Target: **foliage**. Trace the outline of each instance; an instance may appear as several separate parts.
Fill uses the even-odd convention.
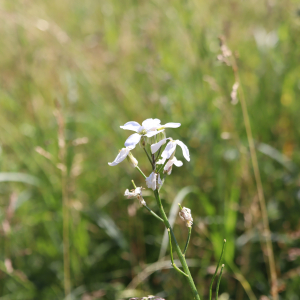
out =
[[[189,299],[190,291],[182,289],[181,278],[162,261],[158,261],[162,239],[162,229],[146,211],[138,210],[139,204],[123,198],[123,193],[130,185],[129,176],[139,186],[144,183],[125,161],[116,170],[108,166],[127,136],[118,126],[130,120],[141,122],[148,117],[157,117],[165,122],[176,121],[183,125],[171,134],[189,146],[192,162],[183,166],[185,177],[175,175],[179,170],[173,169],[173,179],[161,190],[165,208],[169,210],[181,187],[188,186],[192,192],[186,194],[183,202],[193,210],[194,228],[188,252],[192,274],[201,293],[207,300],[209,283],[222,247],[223,238],[227,238],[226,261],[219,297],[241,300],[248,298],[241,283],[247,281],[257,299],[270,293],[266,262],[261,243],[261,217],[240,104],[232,105],[229,100],[234,78],[229,68],[217,61],[219,52],[218,35],[224,35],[231,50],[237,52],[241,78],[247,102],[265,194],[282,299],[299,299],[300,222],[299,156],[299,71],[300,23],[298,2],[294,1],[165,1],[107,1],[38,1],[3,0],[0,13],[4,25],[0,27],[1,70],[0,103],[1,107],[0,204],[1,239],[0,258],[0,299],[64,299],[63,264],[63,229],[62,190],[67,187],[70,217],[70,250],[72,299],[116,299],[154,294],[167,299]],[[58,141],[59,129],[54,111],[59,111],[65,123],[67,182],[62,181],[62,160]],[[176,218],[174,230],[183,248],[186,238],[185,226]],[[155,198],[145,197],[150,208],[155,207]],[[137,274],[145,276],[142,282],[137,281]]]

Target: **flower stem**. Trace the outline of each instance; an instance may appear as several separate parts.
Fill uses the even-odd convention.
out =
[[[172,265],[176,271],[177,270],[179,273],[183,274],[183,275],[188,277],[188,275],[178,268],[174,262],[173,256],[172,245],[172,241],[169,227],[167,230],[168,232],[169,238],[170,254]]]
[[[152,160],[147,151],[146,148],[143,148],[146,154],[151,165],[153,170],[154,170],[154,166]]]
[[[214,280],[218,271],[219,266],[223,256],[226,243],[226,239],[224,239],[224,241],[222,249],[221,255],[218,262],[217,267],[211,281],[209,292],[209,300],[213,299],[212,298],[212,288]]]
[[[159,194],[158,190],[154,190],[154,194],[159,208],[166,227],[170,230],[170,233],[174,241],[175,245],[175,250],[182,265],[184,272],[188,275],[187,279],[190,286],[192,290],[194,297],[194,299],[201,300],[190,272],[185,259],[178,244],[174,234],[164,210]]]
[[[146,180],[147,177],[146,176],[138,166],[136,166],[136,168]]]
[[[143,206],[156,218],[163,222],[165,221],[161,218],[155,213],[146,205]]]
[[[193,228],[189,227],[188,228],[189,231],[187,240],[183,253],[184,257],[185,255],[187,250],[191,235],[191,229]]]
[[[218,300],[219,287],[223,271],[224,268],[224,264],[222,264],[220,274],[218,278],[216,290],[216,300]]]
[[[146,205],[143,205],[152,215],[161,221],[164,222],[162,218],[161,218],[155,213]],[[131,180],[132,183],[135,189],[137,188],[136,184],[135,184],[134,180]]]

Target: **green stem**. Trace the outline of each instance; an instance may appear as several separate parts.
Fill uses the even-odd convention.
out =
[[[162,187],[164,183],[166,175],[165,177],[165,174],[161,180],[162,182],[160,186],[159,187],[158,191],[160,191],[160,190]]]
[[[161,146],[157,153],[157,155],[155,160],[156,162],[159,157],[161,152],[162,147]]]
[[[132,183],[135,189],[137,188],[134,181],[135,180],[131,180]]]
[[[138,166],[136,166],[136,168],[146,180],[147,177],[146,176]]]
[[[166,159],[165,163],[161,165],[162,166],[158,169],[157,173],[160,173],[163,169],[168,161],[168,159]]]
[[[165,221],[161,218],[155,213],[146,205],[143,206],[156,218],[163,222]]]
[[[161,218],[155,213],[146,205],[143,205],[152,215],[158,219],[163,222],[163,219]],[[132,183],[135,189],[137,188],[135,183],[134,180],[131,180]]]
[[[154,170],[154,166],[152,160],[147,151],[146,148],[143,148],[146,154],[151,165],[153,170]]]
[[[224,264],[222,264],[220,274],[218,278],[216,290],[216,300],[218,300],[219,287],[223,271],[224,268]]]
[[[191,235],[191,229],[193,228],[189,227],[188,226],[189,231],[187,240],[183,253],[184,257],[185,255],[187,250]]]
[[[214,280],[218,271],[219,266],[223,256],[226,243],[226,239],[224,239],[224,241],[222,249],[221,255],[218,262],[216,270],[212,278],[209,291],[209,300],[213,299],[212,298],[212,288]]]
[[[169,238],[170,254],[172,265],[176,271],[177,270],[179,273],[183,274],[183,275],[188,277],[188,275],[178,268],[174,262],[173,256],[172,245],[172,241],[169,227],[167,230],[168,232]]]
[[[185,258],[182,253],[169,222],[162,205],[158,190],[154,190],[154,194],[159,208],[166,227],[170,230],[170,232],[175,244],[175,249],[179,259],[182,265],[184,272],[188,275],[187,279],[190,286],[192,290],[194,297],[194,299],[201,300],[190,272],[186,262]]]

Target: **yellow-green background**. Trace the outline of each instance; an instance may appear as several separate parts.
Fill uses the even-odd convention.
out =
[[[230,94],[234,79],[231,69],[216,60],[220,51],[218,37],[224,34],[228,46],[238,57],[241,79],[249,111],[267,205],[280,289],[281,299],[299,300],[300,224],[299,154],[300,28],[300,5],[298,1],[281,0],[218,1],[116,0],[82,1],[2,0],[0,4],[0,147],[0,220],[1,224],[0,263],[0,300],[31,299],[47,300],[63,299],[62,194],[61,172],[59,168],[58,127],[54,114],[57,102],[65,122],[70,220],[70,250],[72,299],[117,299],[158,293],[167,299],[191,299],[189,287],[182,277],[172,269],[154,272],[131,292],[126,288],[132,279],[158,259],[164,228],[133,200],[123,199],[124,190],[131,187],[131,179],[145,187],[144,179],[125,161],[116,167],[108,167],[130,133],[118,127],[130,120],[141,122],[147,118],[159,118],[163,122],[181,122],[181,128],[167,130],[167,135],[184,141],[190,149],[191,161],[173,170],[162,191],[166,212],[183,188],[192,186],[195,192],[187,194],[182,204],[192,209],[194,220],[193,233],[187,257],[197,260],[191,270],[202,299],[208,299],[208,287],[223,239],[227,238],[226,266],[220,288],[223,299],[249,299],[237,278],[242,274],[259,300],[262,295],[269,296],[268,269],[263,255],[264,247],[261,243],[261,217],[240,103],[230,104]],[[174,228],[181,247],[185,244],[186,228],[177,217]],[[141,148],[137,147],[134,153],[143,171],[149,176],[150,170]],[[51,161],[36,152],[38,145],[53,156]],[[155,200],[149,193],[145,198],[149,206],[156,211]],[[73,146],[72,141],[84,137],[88,138],[88,144]],[[230,139],[224,139],[224,132],[230,132]],[[177,158],[184,160],[179,148]]]

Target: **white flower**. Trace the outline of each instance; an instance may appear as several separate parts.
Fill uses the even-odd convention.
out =
[[[112,163],[108,163],[108,165],[113,166],[117,165],[118,164],[124,160],[127,156],[131,154],[130,151],[134,149],[136,147],[134,146],[128,146],[130,147],[122,148],[119,153],[115,159]],[[135,158],[136,164],[137,166],[137,162],[138,163],[136,159]]]
[[[184,221],[186,222],[186,226],[189,227],[191,227],[193,223],[193,219],[191,214],[191,210],[189,208],[183,207],[181,211],[179,213],[180,218]]]
[[[166,159],[170,158],[176,149],[177,144],[178,145],[181,147],[183,154],[183,155],[187,161],[190,161],[190,157],[188,148],[187,147],[182,141],[178,140],[174,140],[171,138],[166,138],[152,145],[151,146],[151,150],[152,154],[156,153],[162,145],[166,143],[166,140],[170,140],[166,147],[162,153],[161,156]]]
[[[129,130],[137,132],[128,137],[128,138],[125,142],[126,147],[130,146],[134,146],[139,143],[140,140],[142,136],[151,137],[156,135],[161,132],[166,128],[176,128],[180,126],[182,124],[178,123],[168,123],[164,125],[159,124],[162,122],[158,119],[154,119],[150,118],[143,121],[142,125],[134,121],[127,122],[127,123],[119,127],[125,130]]]
[[[159,188],[162,183],[161,178],[160,180],[160,175],[155,173],[156,172],[152,172],[149,177],[146,178],[146,183],[147,187],[152,189],[153,190],[157,190],[155,189]]]
[[[168,173],[166,174],[170,175],[172,171],[172,168],[173,164],[178,167],[181,167],[183,165],[182,161],[178,160],[177,159],[175,156],[173,158],[169,159],[169,161],[165,164],[164,169],[164,173]],[[157,164],[164,164],[166,160],[166,158],[163,158],[158,161],[157,160]]]
[[[131,193],[127,188],[125,191],[124,196],[128,198],[126,199],[136,198],[138,199],[141,205],[146,205],[146,203],[142,196],[142,187],[137,187],[136,189],[131,191]]]

